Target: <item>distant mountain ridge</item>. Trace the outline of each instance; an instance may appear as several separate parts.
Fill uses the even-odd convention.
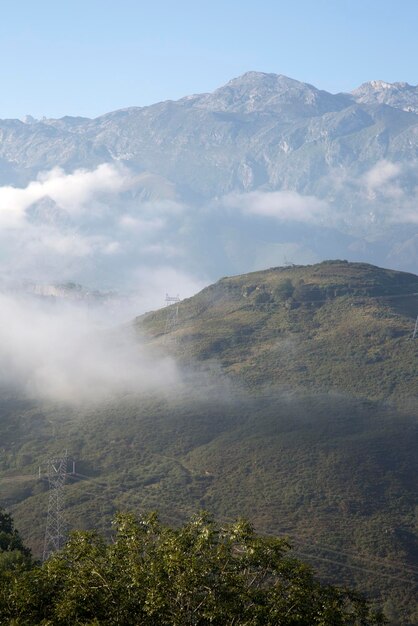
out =
[[[64,167],[92,166],[103,161],[122,160],[142,169],[151,163],[145,152],[153,138],[160,147],[167,141],[180,142],[190,151],[196,139],[201,147],[216,149],[221,140],[236,139],[236,150],[249,141],[246,151],[256,148],[259,139],[258,135],[262,128],[264,152],[269,149],[274,135],[294,136],[292,125],[298,120],[298,139],[289,146],[291,150],[298,150],[307,142],[317,141],[326,136],[336,139],[348,134],[359,133],[366,127],[389,122],[383,111],[369,105],[390,106],[403,123],[393,139],[403,130],[418,124],[418,120],[415,116],[418,99],[418,88],[404,83],[388,83],[373,81],[364,84],[350,94],[332,94],[305,83],[280,75],[257,72],[248,72],[210,93],[187,96],[176,101],[167,101],[144,107],[132,107],[115,111],[94,119],[75,117],[35,120],[29,116],[26,123],[18,120],[1,120],[0,125],[0,156],[12,169],[29,168],[32,172],[56,165]],[[390,152],[388,144],[375,158],[388,158]],[[271,174],[267,178],[270,187],[277,188],[279,181],[273,181]],[[210,121],[214,127],[205,132],[201,125]],[[230,113],[232,118],[216,118],[217,113]],[[399,110],[415,114],[409,118],[403,117]],[[331,132],[324,134],[321,129],[325,124]],[[235,129],[234,137],[229,137],[228,128]],[[167,169],[162,160],[160,170]],[[185,142],[184,137],[189,134],[189,141]],[[325,117],[322,121],[311,119]]]
[[[280,75],[257,72],[248,72],[210,93],[191,95],[176,101],[165,101],[150,106],[121,109],[96,118],[69,117],[36,121],[0,120],[0,184],[24,186],[44,171],[60,166],[67,174],[78,168],[93,169],[104,163],[124,167],[137,178],[134,186],[120,201],[129,202],[141,212],[144,201],[169,199],[188,207],[188,228],[182,230],[180,222],[170,224],[170,230],[159,235],[173,247],[179,247],[210,277],[256,269],[263,266],[280,264],[286,255],[299,264],[335,257],[337,248],[341,257],[414,271],[418,259],[418,215],[414,192],[418,185],[418,88],[404,83],[369,82],[350,93],[332,94],[305,83]],[[210,233],[211,247],[200,240],[203,232]],[[83,276],[74,276],[75,281],[86,282]],[[246,246],[245,254],[240,252],[240,243]],[[235,227],[229,228],[232,213]]]
[[[391,83],[381,80],[372,80],[364,83],[350,92],[342,92],[335,94],[319,89],[314,86],[280,74],[249,71],[233,79],[211,93],[202,93],[185,96],[176,101],[170,100],[146,106],[132,106],[105,114],[94,119],[111,116],[116,113],[145,109],[167,102],[185,103],[212,110],[226,110],[239,112],[272,111],[277,103],[279,110],[284,103],[288,104],[293,100],[303,100],[309,107],[320,101],[322,111],[327,112],[344,108],[354,102],[367,104],[374,103],[384,104],[410,112],[416,112],[415,107],[408,109],[415,97],[418,101],[418,87],[403,81]],[[60,122],[76,127],[90,121],[94,118],[67,116],[55,119],[49,118],[37,119],[27,114],[22,122],[26,124],[43,123],[55,125]]]

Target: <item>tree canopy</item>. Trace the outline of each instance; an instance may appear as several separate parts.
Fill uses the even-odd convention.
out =
[[[226,526],[220,526],[208,515],[204,513],[193,517],[180,528],[163,525],[155,514],[137,517],[132,514],[120,514],[115,518],[113,540],[107,543],[97,532],[73,532],[63,549],[43,564],[35,564],[3,577],[3,592],[0,597],[0,623],[27,626],[36,624],[51,625],[81,625],[202,626],[206,625],[251,626],[310,626],[375,625],[385,623],[383,617],[373,611],[365,600],[354,592],[322,584],[316,579],[310,567],[289,555],[289,546],[285,539],[258,536],[248,522],[241,520]]]
[[[10,514],[0,510],[0,573],[29,566],[31,562],[31,552],[24,544],[18,532],[14,527],[14,523]]]

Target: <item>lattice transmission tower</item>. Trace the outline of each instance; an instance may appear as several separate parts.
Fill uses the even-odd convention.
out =
[[[167,293],[166,296],[165,301],[167,309],[167,314],[165,328],[165,335],[167,335],[171,332],[176,328],[178,324],[179,310],[179,304],[180,300],[179,296],[169,296]]]
[[[67,473],[68,457],[66,450],[64,456],[51,459],[46,462],[46,476],[48,480],[49,488],[49,494],[47,520],[45,534],[43,556],[43,561],[46,561],[52,553],[61,549],[65,543],[66,527],[63,511],[64,499],[64,486],[68,472]],[[73,473],[75,470],[75,465],[73,460]],[[39,473],[41,476],[41,467]]]
[[[417,316],[415,324],[414,332],[413,333],[413,337],[411,338],[415,339],[417,337],[418,331],[418,316]]]

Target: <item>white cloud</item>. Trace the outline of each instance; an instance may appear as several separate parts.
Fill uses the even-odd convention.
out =
[[[163,242],[159,242],[148,245],[143,248],[144,253],[162,258],[179,258],[185,256],[185,250],[179,246],[171,245]]]
[[[28,192],[33,192],[49,197],[69,213],[87,209],[89,204],[92,200],[109,193],[113,194],[129,188],[132,184],[132,179],[128,170],[108,164],[101,164],[94,170],[88,170],[80,169],[71,174],[67,174],[58,167],[40,176],[37,182],[32,182],[27,188]]]
[[[143,180],[124,167],[107,164],[103,164],[92,170],[79,169],[69,174],[58,168],[42,174],[23,188],[8,186],[0,187],[0,258],[2,273],[21,278],[44,281],[76,280],[100,285],[104,276],[107,284],[116,277],[119,284],[123,281],[123,275],[139,264],[147,265],[148,257],[155,259],[155,250],[160,249],[160,263],[173,256],[171,240],[178,233],[179,219],[183,220],[187,207],[171,198],[143,199]]]
[[[184,298],[192,295],[204,287],[205,283],[169,266],[160,265],[156,267],[139,266],[132,270],[130,277],[131,294],[123,297],[109,296],[104,307],[91,300],[86,306],[82,301],[56,298],[51,307],[52,296],[41,298],[39,289],[33,289],[34,296],[16,289],[15,285],[0,293],[0,384],[13,386],[30,397],[74,404],[104,401],[115,394],[135,394],[149,391],[163,393],[181,387],[184,382],[174,360],[158,354],[146,347],[128,322],[141,313],[163,307],[166,293]],[[55,292],[45,285],[41,293]]]
[[[402,207],[396,206],[391,213],[388,218],[388,222],[392,224],[418,224],[418,195],[416,198],[412,199],[407,202],[404,202]]]
[[[377,162],[360,180],[359,184],[371,206],[370,214],[374,220],[378,219],[381,224],[418,224],[418,188],[411,183],[417,177],[417,163],[395,163],[385,160]]]
[[[402,168],[400,164],[394,163],[386,160],[382,160],[377,163],[369,170],[366,173],[363,177],[363,181],[370,195],[374,195],[378,192],[392,192],[390,191],[397,187],[390,183],[401,174]]]
[[[116,254],[120,247],[120,242],[115,239],[112,224],[115,220],[109,207],[117,203],[118,195],[132,186],[132,177],[127,170],[104,163],[91,171],[81,169],[69,174],[58,168],[42,174],[24,188],[6,186],[0,187],[0,247],[3,251],[2,271],[8,274],[33,277],[38,273],[42,275],[47,266],[50,273],[55,273],[57,281],[66,277],[66,269],[71,267],[74,272],[74,262],[81,264],[98,255]]]
[[[26,253],[34,258],[38,255],[46,255],[51,254],[66,258],[71,257],[81,258],[91,255],[99,247],[106,244],[100,238],[83,236],[76,232],[61,232],[56,229],[47,228],[41,229],[36,229],[36,234],[29,228],[25,235],[29,235],[27,239]]]
[[[295,191],[285,190],[286,191],[266,192],[256,191],[238,194],[229,194],[222,199],[221,205],[228,208],[236,209],[245,214],[271,218],[281,221],[288,222],[311,223],[322,223],[329,214],[329,208],[326,202],[314,196],[303,196]]]
[[[177,232],[173,225],[187,208],[173,200],[143,201],[134,176],[126,169],[109,165],[102,165],[93,170],[78,170],[69,174],[58,168],[43,174],[23,188],[0,186],[0,283],[4,293],[0,292],[0,382],[17,385],[29,395],[66,402],[81,402],[105,399],[109,394],[161,390],[167,386],[179,384],[179,374],[173,360],[154,356],[131,335],[104,331],[105,327],[115,327],[148,310],[162,307],[167,290],[184,298],[197,291],[205,285],[189,273],[168,265],[168,257],[175,258],[170,237]],[[88,287],[113,288],[130,292],[103,300],[105,307],[95,303],[101,299],[69,304],[67,299],[60,301],[53,284],[76,280]],[[40,293],[48,294],[48,286],[56,296],[40,297]],[[38,294],[31,297],[21,294],[26,290]],[[44,291],[37,289],[35,285],[43,285]]]
[[[45,198],[49,198],[65,211],[71,215],[77,214],[88,209],[89,203],[103,195],[117,193],[128,187],[131,182],[129,175],[126,170],[118,169],[108,164],[103,164],[91,171],[78,169],[73,174],[66,174],[61,168],[56,168],[39,176],[37,180],[30,183],[24,188],[19,188],[8,186],[0,187],[0,228],[21,228],[25,226],[28,208]]]
[[[167,199],[158,199],[151,201],[146,201],[141,203],[141,214],[145,215],[147,214],[156,215],[154,214],[169,216],[177,216],[183,214],[187,210],[187,206],[184,204],[173,200]]]
[[[136,217],[132,215],[127,214],[122,216],[119,223],[125,229],[132,232],[137,233],[151,233],[161,229],[166,225],[166,220],[160,217],[144,219],[140,217]]]
[[[334,223],[344,232],[354,232],[361,236],[365,234],[381,233],[395,224],[416,224],[418,220],[418,189],[416,185],[418,178],[418,160],[399,163],[384,159],[379,161],[362,174],[354,176],[345,168],[334,169],[326,178],[322,186],[322,193],[327,194],[335,208],[335,218]]]
[[[173,359],[158,357],[141,344],[138,337],[131,336],[132,332],[126,328],[118,333],[105,331],[99,328],[90,311],[85,308],[56,304],[53,308],[47,303],[31,298],[0,294],[0,379],[2,383],[15,386],[29,396],[73,404],[102,401],[114,394],[138,393],[146,391],[161,391],[166,387],[180,384],[180,375]]]

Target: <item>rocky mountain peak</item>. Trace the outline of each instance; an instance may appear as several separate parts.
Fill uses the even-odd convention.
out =
[[[28,114],[23,117],[21,121],[26,124],[36,124],[39,120]]]
[[[394,91],[396,90],[413,89],[413,87],[406,82],[401,82],[389,83],[382,80],[373,80],[368,83],[365,83],[365,85],[370,85],[375,91],[390,90]]]
[[[406,82],[397,82],[391,83],[381,80],[373,80],[363,84],[359,87],[351,92],[356,102],[363,104],[383,104],[409,112],[418,113],[418,86],[411,85]]]
[[[298,81],[280,74],[251,71],[233,79],[212,93],[202,95],[195,100],[196,107],[234,113],[275,112],[285,113],[293,115],[314,115],[339,110],[348,104],[348,97],[340,94],[334,95],[316,88],[312,85]]]

